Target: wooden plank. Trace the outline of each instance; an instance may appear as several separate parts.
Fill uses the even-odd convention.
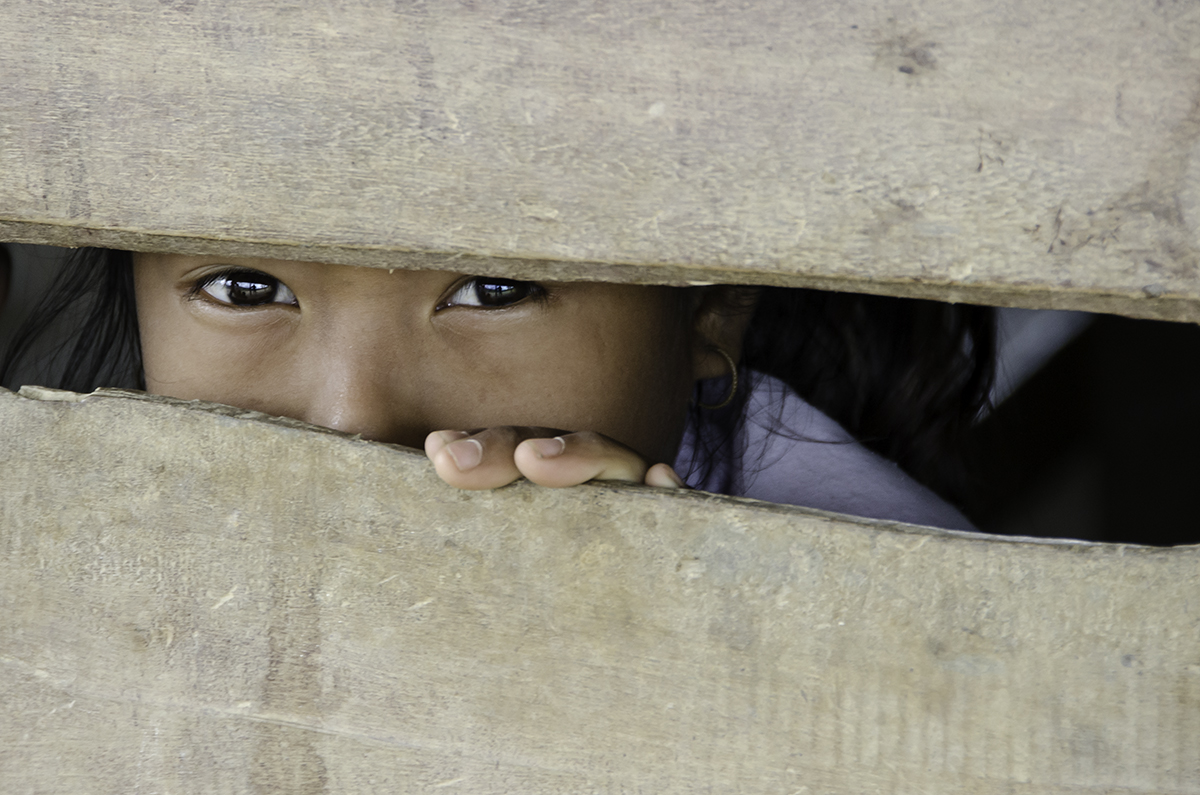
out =
[[[54,3],[8,3],[0,44],[0,239],[75,245],[97,242],[127,248],[256,254],[344,263],[659,282],[724,281],[814,286],[1015,305],[1094,309],[1151,317],[1200,320],[1200,6],[1190,2],[924,0],[728,2],[624,0],[600,5],[523,2],[468,4],[275,3],[216,0],[64,0]]]
[[[499,792],[1178,793],[1200,793],[1200,548],[1155,549],[1080,543],[1033,543],[874,522],[708,495],[597,485],[557,491],[518,485],[490,493],[461,493],[442,485],[417,453],[230,409],[110,393],[89,397],[35,390],[36,401],[0,391],[0,462],[7,480],[0,501],[0,787],[4,792]]]

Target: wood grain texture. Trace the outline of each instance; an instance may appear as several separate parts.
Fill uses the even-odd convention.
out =
[[[52,4],[23,0],[6,5],[0,45],[0,237],[28,242],[256,254],[388,267],[440,267],[655,282],[724,281],[815,286],[1016,305],[1096,309],[1200,321],[1200,6],[1193,2],[927,0],[919,4],[891,1],[767,0],[753,4],[627,0],[603,4],[531,2],[302,4],[216,0],[65,0]]]
[[[167,400],[45,392],[36,401],[0,391],[0,462],[6,477],[0,503],[0,790],[15,793],[186,792],[741,793],[1200,793],[1200,548],[1155,549],[1079,543],[1034,543],[936,531],[700,494],[593,485],[554,492],[520,484],[492,493],[462,493],[441,485],[419,454],[248,412]]]

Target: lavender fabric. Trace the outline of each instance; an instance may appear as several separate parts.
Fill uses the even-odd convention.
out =
[[[902,471],[898,465],[870,451],[854,440],[839,424],[803,400],[780,380],[758,373],[750,373],[744,423],[733,440],[732,462],[702,480],[692,474],[687,485],[697,489],[874,518],[959,530],[974,530],[965,516]],[[696,429],[689,424],[674,466],[679,473],[692,472],[697,447]]]

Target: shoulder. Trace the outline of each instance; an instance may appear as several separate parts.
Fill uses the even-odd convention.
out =
[[[778,503],[792,504],[866,517],[963,530],[974,529],[965,516],[901,470],[899,466],[861,446],[839,424],[795,394],[787,385],[774,378],[756,373],[751,375],[750,392],[734,465],[731,493]]]

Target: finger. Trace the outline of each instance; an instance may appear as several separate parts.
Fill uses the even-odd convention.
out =
[[[463,431],[441,430],[443,431],[435,431],[428,434],[424,444],[424,449],[429,459],[433,460],[434,456],[449,443],[456,440],[467,438],[469,434]]]
[[[652,466],[647,470],[644,481],[646,485],[664,488],[671,488],[675,489],[686,488],[684,481],[669,464],[659,463]]]
[[[550,487],[572,486],[591,480],[614,480],[642,483],[647,470],[646,462],[634,451],[598,433],[580,432],[549,438],[532,438],[519,443],[514,453],[514,461],[521,474],[537,484]]]
[[[464,489],[491,489],[506,485],[520,478],[521,474],[514,462],[514,450],[524,438],[555,433],[550,429],[502,426],[471,433],[459,431],[436,431],[426,438],[425,449],[439,476],[450,485]]]
[[[510,483],[521,476],[513,461],[513,450],[520,440],[511,428],[494,428],[471,434],[459,431],[441,431],[430,434],[426,440],[426,450],[439,476],[449,485],[464,489],[493,489]]]

